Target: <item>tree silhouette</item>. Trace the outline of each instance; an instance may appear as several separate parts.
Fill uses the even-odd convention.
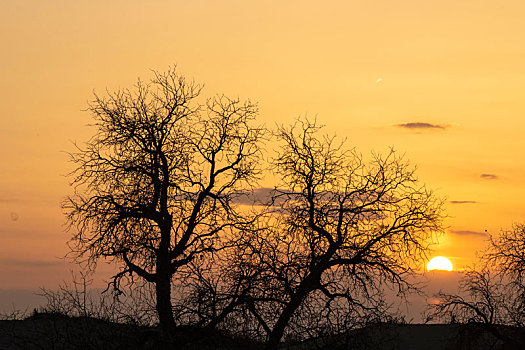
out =
[[[441,292],[436,295],[437,301],[429,305],[430,309],[427,313],[427,320],[438,319],[453,323],[475,323],[488,325],[502,324],[505,317],[502,306],[505,301],[505,288],[500,278],[486,269],[480,271],[472,270],[467,270],[464,275],[459,284],[459,289],[462,295],[450,294]]]
[[[437,301],[428,305],[427,319],[458,323],[467,323],[476,325],[480,331],[490,333],[503,342],[508,348],[515,349],[523,348],[525,341],[522,329],[525,325],[525,225],[516,223],[511,230],[504,230],[497,237],[491,236],[488,248],[482,252],[480,258],[482,267],[478,270],[474,268],[465,271],[459,285],[459,293],[451,294],[441,292],[435,295]],[[515,327],[510,334],[509,329],[504,330],[502,326],[511,326]]]
[[[509,275],[516,281],[523,282],[525,278],[525,224],[517,223],[509,230],[504,230],[496,237],[490,235],[490,241],[489,248],[483,253],[483,259],[486,264],[496,267],[499,272]]]
[[[332,327],[334,322],[343,322],[347,327],[355,318],[356,314],[369,315],[382,312],[381,289],[386,286],[396,287],[398,293],[403,293],[412,287],[407,278],[425,255],[433,236],[441,230],[442,202],[416,180],[413,169],[392,151],[387,156],[373,155],[371,162],[366,162],[355,152],[347,149],[334,138],[320,135],[320,127],[313,121],[301,120],[291,127],[280,127],[276,134],[282,145],[274,162],[274,172],[282,180],[268,207],[270,211],[259,224],[261,228],[245,233],[239,243],[244,246],[235,261],[242,276],[252,276],[244,280],[251,291],[245,294],[245,306],[252,318],[267,335],[267,349],[275,349],[292,321],[299,328],[306,329],[305,320],[314,320],[314,327]]]
[[[429,305],[428,316],[432,318],[463,323],[476,323],[488,326],[499,325],[509,325],[519,327],[525,326],[525,286],[524,282],[525,262],[525,224],[515,224],[511,230],[504,230],[497,237],[491,236],[488,248],[482,252],[480,258],[482,267],[478,270],[474,268],[466,270],[460,282],[459,294],[452,294],[440,293],[436,295],[438,302]]]
[[[78,260],[93,268],[99,259],[108,259],[117,263],[120,269],[113,277],[111,285],[118,290],[123,277],[128,275],[137,276],[154,285],[156,292],[156,309],[166,342],[173,344],[175,327],[171,298],[172,277],[183,267],[196,259],[221,248],[220,237],[225,236],[236,226],[249,222],[231,203],[240,192],[249,188],[258,175],[259,143],[264,129],[252,126],[258,108],[252,103],[229,99],[223,96],[210,99],[202,106],[196,102],[202,87],[176,73],[174,68],[164,73],[154,72],[154,77],[147,85],[139,80],[134,90],[123,89],[100,98],[97,94],[88,107],[95,120],[96,135],[70,155],[76,168],[72,173],[75,192],[64,204],[72,237],[70,241],[71,253]]]

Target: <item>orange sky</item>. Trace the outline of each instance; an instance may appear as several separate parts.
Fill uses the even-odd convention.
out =
[[[0,289],[51,287],[69,276],[69,266],[57,259],[68,251],[59,201],[70,192],[65,174],[71,169],[64,151],[72,150],[71,140],[85,140],[90,134],[88,113],[82,112],[94,89],[100,92],[131,86],[138,77],[150,78],[149,68],[163,71],[175,62],[183,73],[205,84],[206,96],[219,92],[260,102],[260,120],[271,126],[276,122],[290,122],[299,115],[318,115],[318,120],[364,153],[393,146],[419,167],[419,177],[440,195],[448,197],[448,229],[435,254],[450,257],[457,269],[473,262],[475,250],[483,247],[485,229],[494,234],[525,217],[525,125],[523,95],[525,88],[525,2],[512,0],[370,1],[264,1],[260,0],[214,1],[121,0],[117,1],[3,1],[0,13],[0,107]],[[442,128],[403,128],[395,125],[420,122],[436,125]]]

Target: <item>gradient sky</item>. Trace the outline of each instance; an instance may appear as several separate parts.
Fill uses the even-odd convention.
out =
[[[183,74],[205,84],[204,95],[219,93],[259,102],[261,121],[272,127],[275,122],[291,122],[300,115],[317,115],[319,121],[365,154],[373,150],[384,152],[392,145],[418,167],[419,178],[447,200],[448,228],[434,254],[448,256],[458,270],[474,262],[475,251],[484,247],[485,230],[494,234],[524,219],[525,199],[525,21],[525,2],[510,0],[429,1],[413,0],[280,1],[244,0],[209,1],[127,0],[109,1],[7,0],[1,2],[0,19],[0,289],[36,289],[42,286],[51,288],[69,276],[70,265],[60,259],[67,251],[60,201],[70,192],[66,175],[71,169],[66,152],[72,149],[72,140],[83,141],[91,135],[89,114],[84,111],[93,91],[102,92],[131,86],[139,76],[146,80],[151,76],[150,69],[163,71],[175,63]]]

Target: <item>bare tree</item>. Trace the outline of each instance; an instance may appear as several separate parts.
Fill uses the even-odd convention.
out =
[[[525,274],[525,224],[517,223],[509,230],[502,230],[498,236],[490,236],[489,248],[483,253],[482,258],[484,260],[485,264],[491,266],[501,273],[511,276],[514,279],[518,281],[523,281]]]
[[[72,236],[70,245],[73,256],[93,268],[99,259],[112,260],[120,266],[111,283],[118,290],[123,277],[129,274],[137,276],[154,285],[156,292],[156,308],[166,341],[173,343],[174,320],[171,297],[172,278],[188,263],[220,248],[220,237],[247,221],[232,203],[235,196],[252,186],[258,175],[259,145],[264,129],[252,125],[258,109],[253,103],[219,97],[211,99],[203,106],[196,102],[202,87],[178,75],[173,68],[165,73],[154,72],[154,78],[147,84],[139,81],[133,90],[124,89],[103,97],[96,96],[88,107],[95,120],[96,135],[70,155],[76,168],[72,173],[75,192],[64,203]]]
[[[509,230],[505,230],[495,237],[490,235],[490,243],[489,247],[484,253],[482,257],[486,266],[490,267],[499,274],[504,282],[505,306],[507,324],[519,327],[525,327],[525,224],[517,223]]]
[[[459,285],[460,294],[449,294],[441,292],[436,295],[436,301],[429,305],[430,309],[426,316],[428,320],[438,319],[452,323],[476,323],[489,325],[500,324],[504,323],[505,316],[503,307],[506,295],[504,287],[500,277],[493,274],[486,268],[481,271],[471,270],[466,271]]]
[[[305,330],[332,326],[338,322],[348,327],[357,314],[369,315],[383,307],[381,289],[388,284],[400,294],[412,287],[406,278],[424,255],[433,236],[441,231],[441,201],[416,181],[413,169],[392,151],[386,156],[374,155],[369,163],[365,163],[360,155],[344,147],[344,143],[337,143],[335,138],[320,135],[320,127],[314,122],[303,120],[290,127],[280,127],[276,135],[283,144],[274,162],[274,171],[282,180],[269,206],[271,210],[260,223],[262,229],[246,232],[238,242],[244,246],[236,260],[240,270],[250,270],[253,278],[244,305],[250,316],[267,334],[267,349],[275,349],[288,328],[292,327]],[[305,324],[306,318],[314,323]]]
[[[520,327],[525,326],[525,286],[524,282],[525,262],[525,224],[515,224],[511,230],[504,230],[497,236],[490,236],[489,247],[481,253],[480,258],[482,267],[478,270],[474,268],[466,271],[460,282],[458,294],[450,294],[440,293],[436,296],[439,302],[429,305],[429,317],[462,323],[479,323],[489,325],[508,325]]]
[[[46,303],[34,311],[38,313],[76,317],[93,318],[115,323],[145,326],[152,326],[159,323],[155,310],[155,293],[151,284],[145,281],[131,283],[127,283],[124,291],[111,291],[92,288],[93,278],[83,271],[79,274],[72,273],[72,280],[59,285],[57,290],[42,288],[39,294],[46,299]]]
[[[460,282],[458,294],[449,294],[441,292],[435,295],[435,301],[429,304],[427,312],[427,321],[437,320],[452,323],[467,324],[475,328],[466,329],[478,337],[485,333],[491,334],[508,348],[513,349],[523,349],[523,335],[521,330],[523,326],[525,301],[523,286],[494,271],[492,271],[485,267],[479,271],[475,270],[467,270]],[[505,326],[510,326],[518,328],[505,328]]]
[[[525,224],[515,224],[512,229],[503,231],[497,237],[491,236],[488,248],[482,252],[480,258],[482,267],[478,270],[474,269],[467,270],[461,280],[458,294],[439,293],[435,296],[437,301],[428,305],[427,320],[439,320],[447,322],[476,324],[481,331],[489,332],[497,338],[513,348],[522,348],[525,340],[522,334],[509,336],[508,332],[503,332],[502,326],[510,326],[520,330],[525,326],[525,286],[524,282],[525,272]]]

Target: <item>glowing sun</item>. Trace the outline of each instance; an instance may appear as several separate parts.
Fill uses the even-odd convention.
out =
[[[453,270],[453,266],[451,262],[448,258],[440,256],[438,256],[433,258],[429,261],[427,265],[427,269],[428,271],[435,270],[442,270],[451,271]]]

